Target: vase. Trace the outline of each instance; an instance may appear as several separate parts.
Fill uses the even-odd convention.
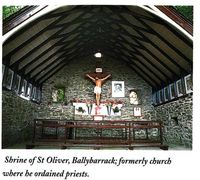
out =
[[[109,116],[111,113],[111,106],[107,106],[107,112]]]
[[[87,106],[88,112],[88,114],[91,114],[93,104],[92,106],[92,104]]]

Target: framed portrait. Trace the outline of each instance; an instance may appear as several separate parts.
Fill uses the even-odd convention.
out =
[[[141,89],[130,89],[129,92],[129,98],[130,104],[135,105],[142,104],[141,99],[142,99],[141,96],[141,91],[142,93]]]
[[[12,89],[12,85],[14,74],[14,72],[10,69],[9,68],[6,75],[5,73],[5,79],[4,83],[6,88],[10,90]]]
[[[165,102],[169,100],[169,89],[170,88],[166,87],[164,89],[164,100]]]
[[[176,81],[177,97],[178,96],[179,97],[183,95],[184,93],[183,85],[182,80],[181,78],[180,80]]]
[[[21,90],[21,95],[25,97],[26,95],[27,86],[27,82],[24,78]]]
[[[163,94],[163,89],[162,89],[158,91],[159,99],[159,103],[162,103],[164,101]]]
[[[141,107],[134,107],[133,111],[133,115],[136,117],[138,117],[142,116],[142,112]]]
[[[176,97],[176,93],[175,84],[173,83],[169,85],[169,89],[170,99],[174,99]]]
[[[37,88],[37,102],[40,102],[41,100],[42,95],[41,92],[40,88]]]
[[[27,90],[26,97],[31,98],[32,88],[32,84],[29,83],[28,86]]]
[[[157,92],[153,93],[152,98],[153,105],[156,105],[157,104],[156,93]]]
[[[125,95],[124,85],[124,81],[112,81],[112,97],[124,97]]]
[[[34,101],[37,99],[37,94],[36,89],[37,91],[36,87],[33,86],[32,89],[31,99]]]
[[[13,89],[14,90],[16,94],[18,94],[20,89],[21,78],[18,74],[17,76],[16,74],[14,82]]]
[[[188,75],[184,77],[185,89],[187,94],[193,92],[193,83],[191,74]]]
[[[5,65],[3,63],[2,65],[2,80],[3,80],[5,69]]]

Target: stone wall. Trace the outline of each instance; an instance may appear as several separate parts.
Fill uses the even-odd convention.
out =
[[[33,131],[32,127],[33,119],[36,118],[53,118],[75,120],[91,120],[94,118],[90,115],[86,116],[74,115],[74,107],[71,102],[73,99],[84,100],[90,100],[95,101],[95,97],[93,92],[94,86],[93,82],[83,76],[84,74],[90,72],[95,71],[96,60],[92,57],[89,57],[84,59],[72,61],[60,71],[45,82],[42,88],[42,103],[39,105],[23,99],[8,91],[3,90],[2,95],[2,147],[6,147],[16,143],[25,141],[31,139]],[[102,64],[103,71],[108,72],[112,74],[112,79],[107,80],[103,86],[102,90],[101,101],[110,100],[122,100],[124,103],[122,109],[121,116],[115,116],[117,117],[109,116],[105,117],[105,120],[143,120],[141,119],[150,120],[162,120],[164,123],[164,139],[165,143],[171,146],[183,145],[184,146],[190,148],[192,147],[192,96],[191,94],[185,97],[179,98],[178,100],[161,105],[156,107],[152,106],[151,96],[152,92],[151,87],[128,66],[124,63],[111,59],[104,58]],[[129,89],[133,88],[141,90],[141,95],[142,103],[138,106],[142,108],[142,117],[133,117],[133,109],[134,105],[129,104]],[[112,85],[112,81],[125,81],[125,98],[112,98],[111,91]],[[52,103],[52,91],[55,86],[60,86],[65,87],[65,100],[64,104]],[[142,130],[137,132],[138,137],[146,136],[145,135]],[[152,129],[152,136],[158,133]],[[81,135],[87,134],[87,132],[80,132]],[[64,132],[60,132],[61,136]],[[96,133],[94,129],[94,134]]]
[[[83,100],[91,100],[95,101],[95,97],[93,91],[94,87],[94,83],[88,79],[84,77],[84,74],[90,72],[95,71],[95,67],[96,61],[94,57],[90,57],[80,60],[75,60],[50,79],[43,85],[42,92],[42,105],[39,114],[40,117],[49,118],[59,118],[76,119],[74,120],[83,119],[92,119],[92,116],[82,116],[78,115],[74,116],[74,107],[70,101],[74,99]],[[102,91],[101,97],[101,101],[110,100],[122,100],[124,103],[122,110],[122,116],[113,117],[109,116],[104,119],[126,119],[128,120],[135,119],[145,119],[150,120],[155,119],[155,115],[153,111],[153,107],[151,104],[151,96],[152,90],[150,86],[129,67],[125,63],[110,59],[104,58],[102,64],[103,71],[108,72],[112,74],[112,79],[107,80],[103,86]],[[129,89],[132,88],[141,89],[141,94],[142,104],[137,106],[142,107],[142,117],[133,117],[133,105],[130,105],[129,100]],[[112,85],[112,81],[125,81],[125,98],[112,98],[111,91]],[[65,87],[65,101],[64,106],[52,102],[52,91],[55,86],[61,86]]]
[[[190,95],[178,99],[178,100],[161,105],[155,108],[156,115],[158,120],[162,120],[164,124],[164,141],[171,146],[175,146],[179,145],[184,146],[188,148],[192,148],[192,104],[193,104],[192,100],[192,96],[190,93]]]
[[[5,148],[14,144],[23,142],[31,139],[32,138],[33,128],[33,120],[36,116],[36,114],[38,106],[37,104],[30,101],[28,101],[16,95],[10,91],[3,90],[2,93],[2,148]]]

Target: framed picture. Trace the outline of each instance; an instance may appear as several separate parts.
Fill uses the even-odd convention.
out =
[[[169,89],[170,88],[166,87],[164,89],[164,100],[165,102],[169,100]]]
[[[156,103],[159,104],[160,102],[160,98],[159,91],[157,91],[156,94]]]
[[[37,102],[40,102],[41,100],[41,92],[40,88],[37,88]]]
[[[112,81],[112,97],[124,97],[125,95],[124,85],[124,81]]]
[[[156,97],[156,93],[157,92],[153,93],[152,98],[153,105],[156,105],[157,103]]]
[[[37,98],[37,96],[36,87],[32,87],[32,91],[31,98],[34,102]]]
[[[25,97],[26,95],[27,86],[27,82],[24,78],[21,90],[21,95]]]
[[[18,94],[20,89],[21,77],[18,75],[15,76],[15,77],[13,89],[16,93],[17,94]]]
[[[5,84],[5,87],[10,90],[12,89],[12,85],[14,73],[11,69],[8,69],[7,74],[5,74],[5,82],[4,80]]]
[[[26,95],[29,99],[31,97],[32,89],[32,84],[29,83],[28,86]]]
[[[164,99],[163,96],[163,89],[162,89],[158,91],[159,97],[159,103],[162,103]]]
[[[185,89],[187,94],[193,92],[193,83],[191,74],[188,75],[184,77]]]
[[[175,84],[173,83],[169,85],[169,89],[170,99],[174,99],[176,97],[176,93]]]
[[[96,72],[98,73],[102,73],[102,68],[96,68]]]
[[[65,87],[54,87],[54,89],[52,91],[52,101],[55,103],[60,103],[64,102],[65,94]]]
[[[100,115],[94,115],[93,118],[93,120],[100,121],[104,119],[104,116]]]
[[[134,107],[133,111],[133,115],[136,117],[138,117],[142,116],[141,107]]]
[[[5,65],[3,63],[2,65],[2,80],[3,80],[5,69]]]
[[[142,99],[141,96],[141,89],[130,89],[129,92],[129,98],[130,104],[135,105],[142,104],[141,99]]]
[[[179,97],[183,95],[184,93],[183,84],[182,83],[182,79],[181,79],[177,81],[176,82],[177,96]]]

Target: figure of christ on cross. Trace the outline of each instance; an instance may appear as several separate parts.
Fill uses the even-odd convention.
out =
[[[86,74],[86,78],[87,77],[92,80],[95,84],[94,92],[96,95],[96,103],[98,107],[100,104],[101,89],[102,86],[105,81],[106,80],[112,75],[110,74],[108,75],[103,78],[99,78],[98,76],[94,77],[90,76],[92,75]]]

